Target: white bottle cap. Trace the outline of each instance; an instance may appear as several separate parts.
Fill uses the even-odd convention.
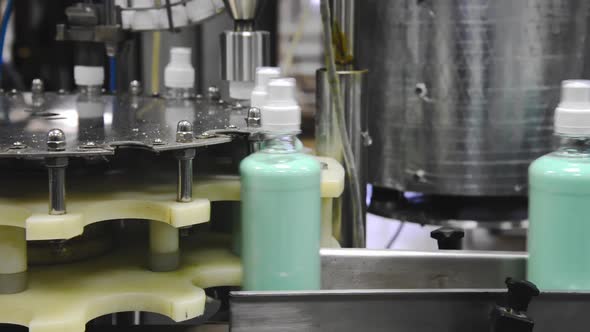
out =
[[[195,71],[191,63],[191,49],[182,47],[173,47],[170,51],[170,61],[166,67],[164,73],[164,83],[167,88],[193,88],[195,81]]]
[[[248,101],[254,88],[254,82],[250,81],[229,81],[229,96],[234,99],[240,100],[244,100]]]
[[[590,80],[567,80],[562,82],[561,99],[560,103],[556,109],[555,114],[555,133],[558,134],[574,136],[581,135],[590,135]]]
[[[215,14],[216,10],[215,6],[212,0],[190,0],[186,5],[186,10],[189,18],[193,23],[197,23]]]
[[[256,77],[255,86],[251,94],[251,101],[250,106],[252,107],[261,108],[264,104],[266,100],[267,96],[267,89],[269,81],[272,79],[280,77],[281,72],[279,67],[260,67],[256,69]]]
[[[267,132],[284,133],[299,132],[301,123],[301,109],[295,99],[295,79],[291,78],[280,78],[276,79],[271,79],[268,85],[268,93],[266,103],[261,109],[261,125],[263,130]]]
[[[102,86],[104,83],[104,71],[103,67],[99,66],[74,66],[74,78],[76,86]]]
[[[133,30],[144,30],[159,29],[159,19],[158,10],[138,10],[132,12],[134,16],[127,16],[127,13],[124,17],[130,22],[122,22],[126,25],[130,25]],[[155,0],[133,0],[133,8],[148,8],[155,7]]]

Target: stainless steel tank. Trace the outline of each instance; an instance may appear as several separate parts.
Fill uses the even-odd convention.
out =
[[[560,82],[564,79],[583,77],[587,43],[590,0],[358,0],[356,4],[357,24],[356,54],[358,66],[369,69],[369,123],[373,144],[370,149],[369,170],[370,182],[380,187],[434,194],[473,196],[506,196],[526,194],[527,167],[532,160],[550,150],[552,139],[552,111],[558,101]]]

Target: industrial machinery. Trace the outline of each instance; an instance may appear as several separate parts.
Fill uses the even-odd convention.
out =
[[[240,164],[270,136],[264,127],[266,107],[261,98],[250,104],[252,92],[280,74],[278,67],[265,71],[258,68],[282,64],[275,57],[276,0],[62,0],[49,7],[44,0],[6,0],[1,14],[0,48],[14,57],[12,63],[0,65],[0,331],[67,332],[123,330],[198,331],[516,331],[587,331],[589,296],[582,290],[546,290],[526,280],[527,168],[531,161],[552,148],[552,119],[561,80],[584,77],[587,73],[590,3],[582,0],[300,0],[321,15],[325,67],[316,69],[315,156],[307,157],[320,175],[318,205],[320,237],[312,239],[319,246],[321,289],[243,289],[243,266],[255,265],[260,256],[242,260],[242,217]],[[430,251],[367,250],[367,182],[373,187],[369,211],[406,222],[444,226],[430,233],[440,250]],[[300,107],[294,103],[292,89],[273,105],[275,129],[280,133],[282,107],[299,117],[288,124],[299,124]],[[45,48],[63,51],[61,56],[43,57],[33,53]],[[14,50],[3,45],[12,20]],[[276,240],[276,248],[264,248],[269,257],[286,253]],[[290,277],[279,265],[301,263],[294,260],[277,263],[280,277]],[[472,251],[484,246],[518,251]],[[280,234],[296,241],[309,234],[288,234]],[[305,150],[291,137],[291,149]],[[310,204],[289,208],[309,212]],[[34,39],[51,31],[51,40]],[[478,238],[482,230],[494,240]],[[277,215],[288,209],[274,205]]]
[[[552,149],[552,112],[559,99],[559,83],[565,79],[583,77],[586,67],[588,16],[588,4],[582,1],[382,1],[361,1],[357,4],[358,32],[356,49],[359,63],[370,69],[369,79],[372,84],[368,91],[371,114],[369,122],[373,144],[370,149],[370,158],[381,161],[370,164],[370,181],[375,187],[371,211],[397,219],[426,224],[449,224],[470,229],[479,228],[490,229],[498,234],[507,231],[521,234],[519,249],[524,250],[524,229],[526,225],[527,168],[530,162]]]

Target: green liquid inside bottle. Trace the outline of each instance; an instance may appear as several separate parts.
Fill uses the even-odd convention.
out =
[[[572,290],[590,291],[590,229],[590,139],[566,138],[562,143],[560,150],[537,159],[529,168],[529,214],[528,249],[529,253],[528,270],[528,279],[536,284],[540,289],[565,291]]]
[[[269,290],[316,290],[321,288],[320,236],[321,222],[320,176],[321,170],[319,162],[314,158],[298,151],[301,144],[293,135],[283,135],[274,138],[263,145],[262,150],[245,158],[240,165],[242,213],[242,235],[243,289],[260,291]]]

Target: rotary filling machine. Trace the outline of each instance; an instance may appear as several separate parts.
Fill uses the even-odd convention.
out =
[[[290,292],[240,292],[241,264],[231,245],[239,196],[238,162],[255,147],[260,121],[259,113],[248,108],[245,91],[252,88],[255,68],[272,63],[272,31],[258,28],[269,15],[262,0],[106,1],[64,2],[52,46],[73,48],[72,62],[82,69],[49,76],[67,60],[57,59],[55,69],[42,62],[29,89],[6,67],[0,99],[0,164],[2,168],[0,251],[0,321],[2,330],[65,331],[102,330],[115,328],[250,331],[346,331],[361,330],[438,331],[527,331],[586,330],[587,294],[542,292],[525,280],[526,253],[459,250],[420,251],[366,250],[365,182],[374,185],[369,211],[410,222],[449,225],[458,229],[440,229],[440,249],[456,249],[461,228],[493,230],[494,236],[514,230],[521,242],[526,224],[526,168],[531,160],[551,149],[551,111],[557,101],[560,80],[585,76],[589,7],[584,1],[544,0],[500,1],[358,1],[346,0],[320,1],[328,66],[317,73],[316,145],[322,164],[322,290]],[[220,66],[219,87],[193,88],[209,81],[202,77],[188,86],[166,90],[161,85],[159,56],[167,39],[189,41],[195,55],[217,49],[219,55],[205,58]],[[40,15],[33,1],[29,7],[8,0],[4,13],[25,13]],[[211,47],[208,23],[222,17],[230,24],[225,32],[217,30]],[[18,43],[16,65],[26,64],[27,48]],[[14,25],[23,32],[39,22],[17,20]],[[182,31],[199,24],[198,36]],[[72,89],[71,75],[77,80],[78,90]]]

